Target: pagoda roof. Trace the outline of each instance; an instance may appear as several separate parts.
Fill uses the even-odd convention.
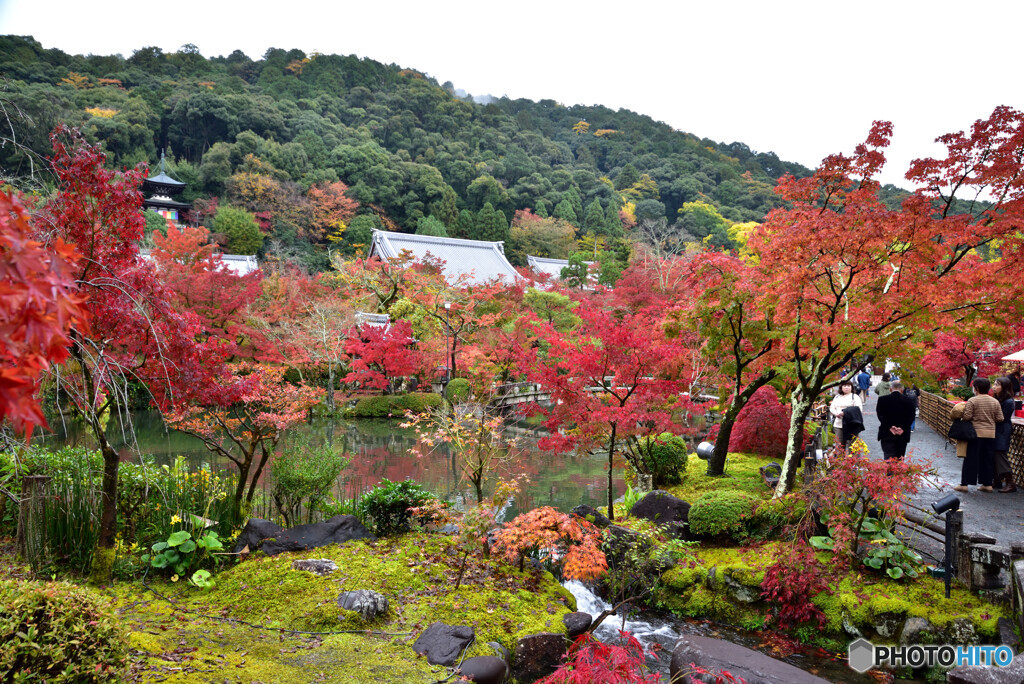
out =
[[[398,258],[406,249],[419,261],[429,255],[444,262],[443,272],[447,280],[452,281],[463,275],[468,275],[470,284],[479,284],[497,279],[511,283],[521,277],[505,256],[502,242],[481,241],[400,233],[388,231],[374,230],[370,256],[378,256],[382,258]]]
[[[172,187],[178,187],[183,189],[186,185],[186,183],[177,180],[169,176],[161,169],[161,173],[155,176],[145,179],[145,183],[160,185],[164,185]]]
[[[144,199],[143,205],[147,208],[152,207],[183,210],[192,208],[191,203],[185,203],[154,196],[149,198]]]

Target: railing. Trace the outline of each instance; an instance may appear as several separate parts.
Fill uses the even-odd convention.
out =
[[[932,393],[922,391],[920,395],[920,418],[930,427],[942,436],[947,435],[952,421],[949,414],[954,404],[942,397]],[[1017,486],[1024,486],[1024,424],[1014,422],[1012,428],[1010,448],[1007,456],[1013,472],[1013,478]],[[952,444],[954,440],[947,440]]]

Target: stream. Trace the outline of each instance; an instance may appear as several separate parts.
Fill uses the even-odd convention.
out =
[[[603,642],[616,641],[620,629],[631,633],[644,647],[650,672],[661,672],[663,682],[668,682],[671,655],[677,641],[690,634],[720,639],[761,652],[835,683],[850,684],[867,684],[879,681],[865,674],[858,674],[847,666],[844,654],[837,658],[817,648],[807,647],[778,636],[775,632],[748,632],[725,625],[699,620],[691,620],[645,610],[643,615],[635,619],[626,619],[624,627],[621,617],[609,617],[596,629],[595,636]],[[588,613],[595,618],[611,606],[579,581],[567,581],[562,584],[576,597],[578,611]]]

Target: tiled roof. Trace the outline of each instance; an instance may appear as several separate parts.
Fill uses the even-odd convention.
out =
[[[259,269],[259,266],[255,256],[245,255],[219,254],[223,264],[238,275],[243,276]],[[147,260],[152,260],[151,249],[140,249],[139,253],[141,257]]]
[[[386,258],[396,258],[406,249],[417,259],[422,259],[428,255],[445,262],[444,273],[447,279],[453,280],[463,274],[470,274],[469,282],[476,284],[498,279],[511,282],[520,277],[504,255],[503,243],[409,234],[378,230],[373,232],[373,241],[370,254]]]
[[[357,311],[355,314],[355,318],[357,326],[368,325],[375,327],[384,327],[386,330],[390,325],[390,318],[388,314],[380,314]]]
[[[562,269],[569,265],[568,259],[555,259],[539,257],[528,255],[527,258],[529,268],[536,273],[549,275],[552,279],[560,279]],[[585,262],[589,267],[594,262]]]

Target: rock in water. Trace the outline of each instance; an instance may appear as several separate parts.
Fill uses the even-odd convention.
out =
[[[366,620],[371,620],[387,613],[388,607],[388,599],[380,593],[369,590],[356,590],[341,593],[337,600],[338,606],[343,609],[357,612]]]
[[[351,540],[364,539],[376,540],[376,538],[358,519],[350,515],[337,515],[324,522],[296,526],[280,532],[274,539],[263,543],[262,550],[269,556],[288,551],[298,551],[346,542]]]
[[[539,633],[523,637],[517,642],[513,659],[513,674],[518,681],[533,681],[554,671],[562,660],[568,645],[563,635],[551,633]]]
[[[673,652],[670,665],[670,681],[683,681],[683,675],[691,671],[691,663],[713,672],[727,671],[737,678],[742,678],[749,684],[829,684],[826,680],[753,650],[725,641],[699,636],[684,636],[678,641]],[[713,682],[715,677],[691,675],[693,681]]]
[[[462,650],[467,647],[474,637],[474,631],[472,627],[466,626],[452,626],[439,622],[435,622],[422,632],[412,647],[415,652],[426,657],[430,664],[449,666],[455,664]]]
[[[337,571],[337,566],[335,562],[329,559],[300,559],[292,562],[291,569],[296,570],[309,572],[321,577],[329,575]]]
[[[573,612],[563,616],[563,622],[566,626],[569,639],[573,639],[587,631],[592,623],[593,619],[590,614],[582,612]]]

